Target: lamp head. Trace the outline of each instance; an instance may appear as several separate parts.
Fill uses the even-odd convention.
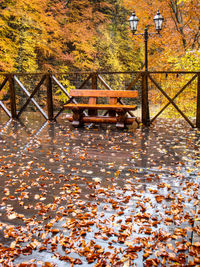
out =
[[[164,19],[160,13],[158,9],[156,16],[155,14],[153,21],[154,19],[155,27],[158,33],[160,32],[162,28],[162,24]]]
[[[133,12],[129,19],[130,27],[131,30],[133,34],[137,31],[137,25],[139,20],[136,15],[135,12]]]

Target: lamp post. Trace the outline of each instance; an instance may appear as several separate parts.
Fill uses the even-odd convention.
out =
[[[144,31],[144,33],[140,33],[136,34],[137,28],[137,27],[139,20],[136,15],[134,11],[129,19],[130,27],[130,28],[134,36],[135,35],[142,35],[144,36],[145,48],[145,85],[146,89],[145,96],[143,94],[143,103],[145,100],[145,105],[142,106],[146,106],[146,110],[144,111],[143,109],[142,114],[142,123],[143,121],[144,125],[149,126],[150,122],[149,110],[148,93],[148,79],[147,75],[148,69],[148,39],[150,35],[159,34],[162,28],[163,18],[158,9],[156,16],[155,14],[153,21],[154,20],[156,32],[154,33],[149,33],[148,31],[148,27],[146,24]]]

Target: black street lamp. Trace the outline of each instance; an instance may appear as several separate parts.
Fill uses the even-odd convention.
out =
[[[158,9],[156,16],[155,14],[153,21],[154,20],[155,25],[156,33],[149,33],[148,31],[148,27],[146,24],[145,28],[144,33],[140,33],[136,34],[137,28],[137,27],[139,20],[136,15],[134,11],[129,19],[130,27],[130,28],[134,36],[135,35],[142,35],[144,36],[145,48],[145,85],[146,89],[144,94],[143,95],[142,99],[143,103],[145,102],[144,106],[146,107],[146,110],[142,110],[142,123],[143,121],[144,125],[149,126],[150,124],[149,106],[148,97],[148,78],[147,74],[148,70],[148,41],[149,35],[160,34],[160,32],[162,28],[163,18]]]
[[[148,26],[145,26],[145,28],[144,33],[135,34],[137,30],[137,27],[139,20],[136,15],[134,11],[129,19],[130,26],[131,30],[134,35],[142,35],[144,36],[145,46],[145,71],[148,71],[148,39],[149,35],[158,34],[160,34],[160,32],[162,28],[162,23],[164,19],[163,18],[158,9],[156,16],[155,14],[154,18],[155,28],[157,32],[155,33],[149,33],[148,30]]]

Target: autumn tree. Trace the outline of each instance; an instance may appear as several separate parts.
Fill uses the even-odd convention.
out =
[[[99,69],[106,71],[106,70],[121,71],[130,71],[139,70],[141,67],[140,51],[139,51],[137,46],[135,46],[131,39],[127,18],[128,10],[123,6],[123,2],[121,0],[115,1],[111,0],[108,2],[112,5],[112,9],[107,15],[110,20],[109,24],[101,26],[98,30],[99,30],[99,34],[96,43],[98,49],[97,60],[99,64]]]
[[[141,18],[138,28],[141,32],[145,25],[149,25],[149,30],[154,31],[153,21],[152,20],[158,8],[159,8],[165,20],[161,38],[153,37],[149,39],[149,51],[150,67],[152,70],[157,68],[168,69],[186,67],[184,62],[188,60],[188,55],[193,55],[199,48],[199,0],[192,1],[188,0],[181,1],[175,0],[165,0],[141,1],[129,0],[125,1],[121,0],[114,1],[114,0],[103,1],[79,0],[68,1],[64,0],[20,0],[16,1],[12,0],[0,0],[0,7],[1,11],[0,16],[0,71],[34,71],[51,69],[52,70],[124,70],[140,70],[144,60],[144,43],[141,37],[132,36],[129,29],[128,19],[133,9],[135,9],[137,16]],[[184,57],[187,53],[187,60],[184,61]],[[188,68],[192,69],[192,65]]]
[[[3,30],[1,26],[2,42],[1,49],[5,52],[1,54],[1,60],[5,66],[2,70],[14,71],[12,70],[22,71],[26,70],[33,71],[43,68],[47,61],[52,57],[58,60],[60,55],[59,50],[60,50],[59,39],[59,26],[57,21],[48,9],[48,2],[36,0],[34,1],[25,0],[13,1],[1,0],[1,25],[5,25]],[[11,63],[7,65],[6,60],[9,55]],[[13,51],[13,53],[8,53],[9,51]]]
[[[59,0],[55,1],[49,0],[39,1],[23,0],[15,1],[1,0],[0,4],[1,10],[0,20],[1,48],[1,70],[8,71],[30,71],[50,69],[55,70],[74,68],[79,69],[95,69],[94,58],[96,52],[95,45],[96,31],[95,24],[99,25],[105,21],[106,16],[100,11],[94,8],[94,4],[86,0],[76,1],[69,1]],[[102,8],[108,8],[107,4],[100,2]]]
[[[177,66],[175,64],[181,60],[179,59],[185,56],[186,52],[193,51],[197,51],[199,49],[200,13],[200,5],[199,0],[193,0],[195,1],[187,0],[183,1],[177,0],[166,0],[143,1],[128,0],[123,3],[131,10],[135,9],[137,16],[142,19],[139,22],[139,29],[143,29],[145,25],[149,25],[149,30],[154,32],[153,25],[154,27],[152,19],[158,8],[163,16],[165,20],[164,21],[163,29],[161,33],[162,37],[160,38],[149,38],[149,47],[150,65],[152,69],[158,68],[167,69],[171,69]],[[192,66],[186,67],[192,71]]]

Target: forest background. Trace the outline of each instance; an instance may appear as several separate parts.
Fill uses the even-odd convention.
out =
[[[143,0],[139,1],[133,0],[109,0],[105,1],[95,0],[10,0],[0,0],[0,71],[7,72],[33,72],[50,70],[55,71],[121,71],[130,71],[141,70],[144,62],[144,42],[142,36],[132,36],[129,26],[128,19],[134,9],[139,19],[138,31],[143,32],[145,25],[149,25],[149,31],[155,32],[153,18],[158,8],[164,19],[163,29],[161,38],[157,36],[149,39],[149,70],[199,70],[200,52],[199,34],[200,30],[200,0],[150,0]]]

